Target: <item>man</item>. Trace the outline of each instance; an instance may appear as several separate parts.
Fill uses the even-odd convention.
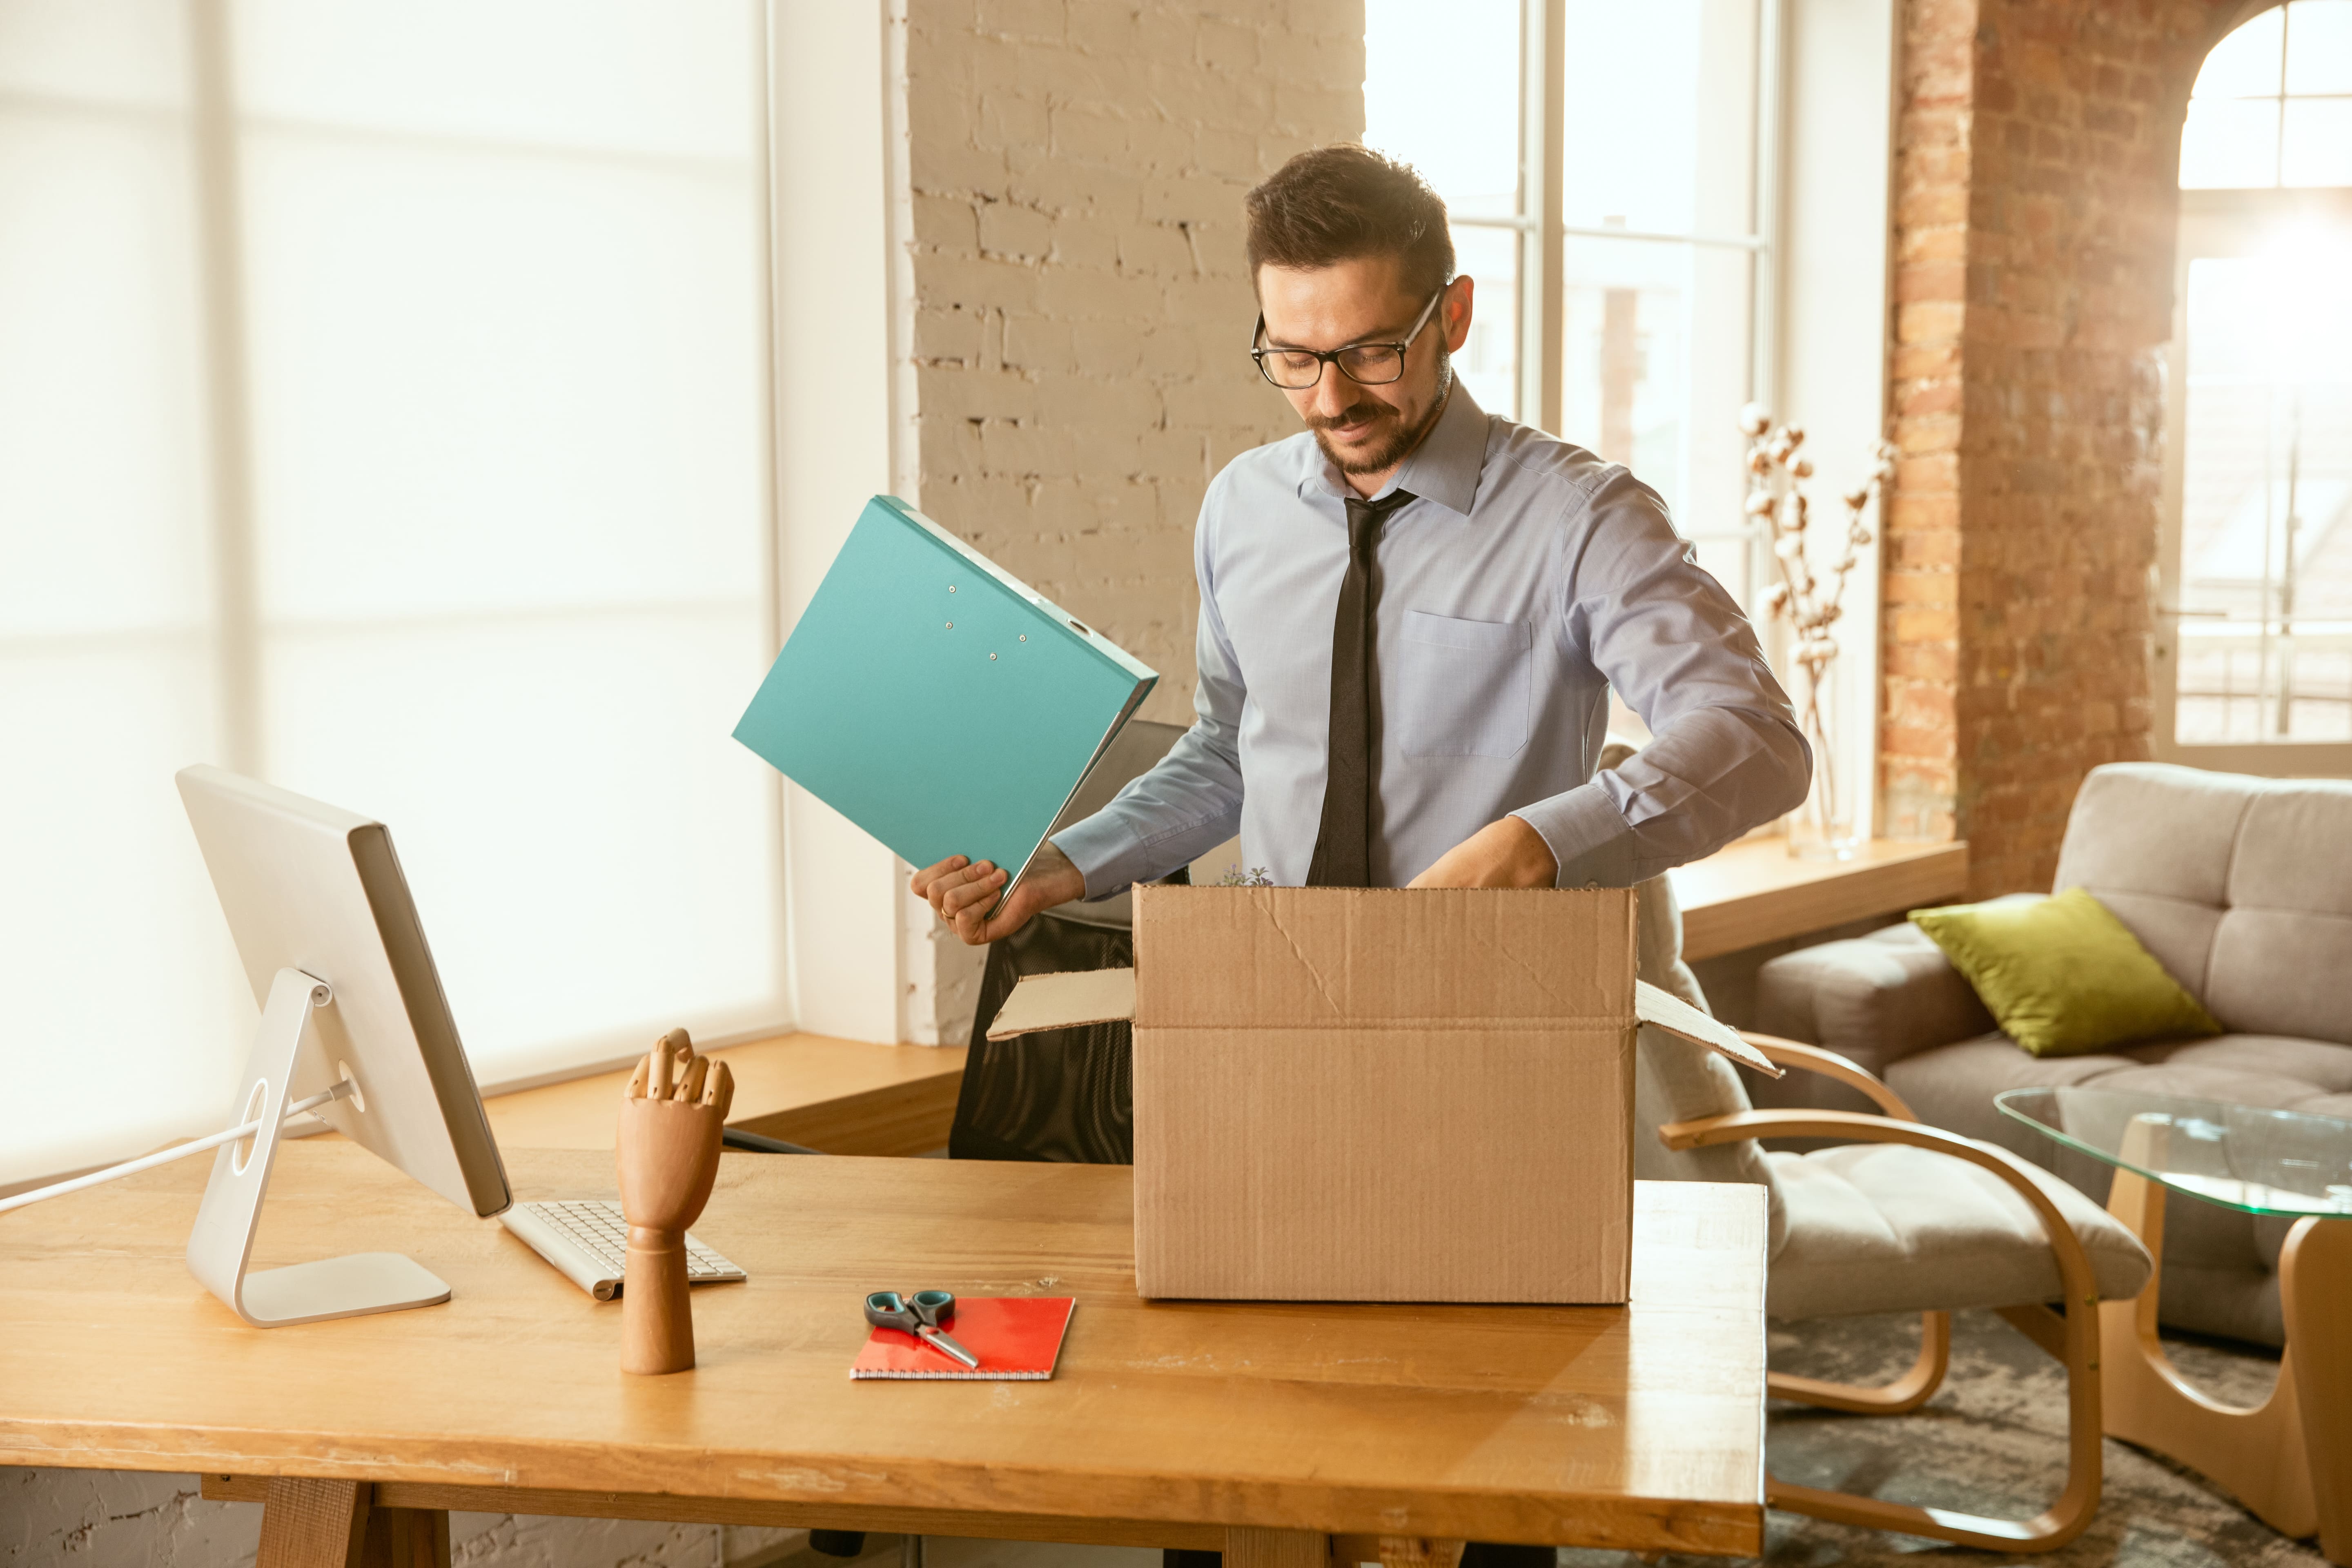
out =
[[[1164,876],[1240,832],[1244,860],[1286,886],[1625,886],[1699,857],[1801,804],[1810,778],[1810,752],[1746,618],[1674,532],[1660,498],[1624,470],[1562,440],[1480,411],[1450,370],[1473,321],[1474,280],[1456,276],[1443,202],[1410,170],[1358,146],[1336,146],[1297,155],[1247,197],[1248,254],[1262,314],[1251,352],[1308,428],[1234,459],[1211,485],[1196,528],[1198,721],[1167,757],[1099,812],[1055,837],[1000,910],[1007,868],[955,857],[918,872],[912,884],[968,943],[1004,937],[1043,909]],[[1612,685],[1643,717],[1655,738],[1622,767],[1594,775]]]

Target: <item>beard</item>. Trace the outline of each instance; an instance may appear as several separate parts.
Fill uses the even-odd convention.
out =
[[[1450,356],[1441,342],[1437,349],[1438,390],[1425,416],[1408,426],[1402,413],[1391,405],[1368,397],[1332,417],[1307,420],[1324,456],[1343,474],[1381,474],[1402,461],[1434,426],[1446,405],[1451,385]],[[1328,431],[1370,420],[1366,445],[1351,456],[1335,449]]]

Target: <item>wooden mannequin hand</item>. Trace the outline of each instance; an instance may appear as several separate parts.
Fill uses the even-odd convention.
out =
[[[1533,827],[1517,816],[1505,816],[1451,849],[1407,885],[1412,888],[1525,888],[1555,886],[1559,867],[1546,841]]]
[[[700,1216],[716,1179],[725,1119],[731,1101],[731,1074],[727,1065],[694,1053],[686,1030],[673,1030],[639,1063],[625,1094],[616,1141],[618,1185],[629,1237],[624,1288],[624,1371],[665,1373],[694,1365],[685,1246],[686,1230]]]

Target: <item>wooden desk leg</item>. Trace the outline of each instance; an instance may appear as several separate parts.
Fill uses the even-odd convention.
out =
[[[373,1507],[370,1483],[295,1478],[272,1478],[268,1480],[256,1568],[450,1568],[450,1542],[446,1510]]]
[[[1330,1538],[1320,1532],[1242,1528],[1226,1529],[1223,1568],[1330,1568]]]
[[[2352,1331],[2344,1321],[2347,1302],[2352,1302],[2352,1220],[2310,1217],[2297,1222],[2282,1250],[2279,1279],[2289,1355],[2282,1366],[2283,1380],[2292,1371],[2297,1394],[2321,1549],[2331,1563],[2352,1566]]]

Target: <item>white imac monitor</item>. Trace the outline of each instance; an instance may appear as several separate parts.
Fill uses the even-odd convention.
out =
[[[315,1110],[335,1130],[457,1205],[488,1217],[512,1202],[505,1172],[388,831],[382,823],[214,767],[182,770],[176,782],[263,1018],[231,1111],[236,1123],[259,1121],[254,1136],[220,1149],[188,1248],[189,1266],[202,1282],[249,1323],[265,1327],[432,1304],[448,1299],[448,1286],[419,1264],[399,1253],[364,1253],[248,1273],[251,1239],[288,1105],[333,1089],[341,1095]]]

